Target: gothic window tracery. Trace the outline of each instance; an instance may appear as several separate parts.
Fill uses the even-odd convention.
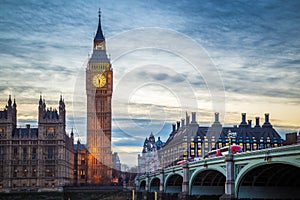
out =
[[[47,130],[47,137],[53,138],[55,135],[55,131],[54,127],[49,127]]]

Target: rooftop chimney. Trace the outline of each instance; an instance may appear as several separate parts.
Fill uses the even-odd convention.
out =
[[[197,123],[196,120],[196,112],[192,112],[192,119],[191,123]]]
[[[215,114],[215,122],[219,122],[219,113],[217,111]]]
[[[26,124],[26,128],[29,129],[30,129],[30,124]]]
[[[181,121],[181,126],[183,127],[185,123],[185,119],[182,118]]]
[[[239,124],[243,126],[247,125],[246,118],[246,113],[242,113],[242,122]]]
[[[251,129],[252,126],[252,120],[248,120],[248,124]]]
[[[186,125],[187,127],[190,123],[190,117],[186,112]]]
[[[256,119],[256,123],[255,127],[260,127],[260,123],[259,125],[260,118],[258,117],[254,118]]]
[[[242,113],[242,123],[246,123],[246,113]]]
[[[271,127],[272,129],[272,126],[270,122],[269,121],[269,113],[265,113],[265,121],[262,127]]]
[[[269,113],[265,113],[265,123],[269,123]]]
[[[176,130],[176,124],[172,124],[172,132],[175,132]]]
[[[177,121],[177,130],[179,130],[180,126],[180,121]]]

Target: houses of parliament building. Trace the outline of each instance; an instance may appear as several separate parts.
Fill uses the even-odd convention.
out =
[[[69,137],[65,132],[66,116],[65,104],[61,96],[57,109],[47,108],[45,102],[41,96],[38,105],[38,127],[34,128],[29,125],[23,128],[17,128],[17,105],[15,99],[13,102],[10,96],[4,110],[0,111],[0,189],[8,191],[15,188],[50,188],[55,189],[72,183],[74,178],[74,147],[73,149],[74,137],[72,132]]]
[[[64,101],[61,95],[58,104],[58,108],[47,108],[45,100],[40,96],[38,103],[38,127],[31,127],[30,125],[20,128],[17,127],[17,102],[9,96],[5,109],[0,111],[0,192],[9,192],[15,190],[28,189],[42,191],[44,190],[51,191],[61,190],[63,186],[72,185],[105,185],[110,184],[113,177],[113,170],[120,170],[120,165],[119,160],[112,156],[111,147],[111,106],[113,75],[110,61],[107,57],[105,39],[101,27],[101,20],[99,11],[99,20],[97,32],[94,38],[93,45],[93,52],[87,64],[86,73],[87,117],[87,145],[82,145],[79,141],[75,145],[73,130],[70,134],[66,133],[66,110]],[[113,164],[113,160],[119,162]]]

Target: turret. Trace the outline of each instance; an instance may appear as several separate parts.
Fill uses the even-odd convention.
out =
[[[46,105],[45,100],[41,101],[42,97],[40,96],[39,104],[38,108],[39,114],[39,123],[48,123],[48,122],[65,124],[66,114],[64,100],[62,99],[62,95],[60,98],[59,105],[59,110],[55,109],[56,108],[52,109],[52,107],[46,109]]]
[[[16,128],[16,104],[14,99],[14,105],[12,105],[11,95],[10,94],[7,103],[8,101],[8,103],[6,107],[6,118],[8,123],[12,123],[13,124],[13,128]]]
[[[2,126],[1,128],[3,132],[3,126],[5,131],[6,129],[7,137],[9,138],[13,137],[11,133],[13,133],[16,127],[17,117],[17,113],[15,100],[14,99],[14,104],[12,107],[12,103],[11,96],[10,94],[7,103],[7,104],[4,110],[0,110],[0,123]]]
[[[8,107],[11,107],[12,105],[11,95],[9,95],[8,103]]]
[[[66,139],[66,135],[65,126],[66,126],[65,121],[65,106],[61,95],[59,102],[59,107],[58,109],[50,107],[51,108],[46,108],[46,104],[44,99],[43,101],[41,96],[40,96],[38,109],[39,113],[38,126],[39,132],[44,133],[41,136],[42,139],[53,139],[53,138],[57,139],[59,138],[64,140]],[[45,130],[46,127],[46,132]],[[72,143],[74,142],[73,140]]]
[[[14,97],[14,99],[13,108],[16,108],[17,107],[16,102]]]
[[[12,119],[14,126],[14,128],[16,128],[17,122],[17,108],[16,110],[17,106],[16,101],[14,97],[12,112]]]
[[[70,136],[72,141],[72,145],[74,142],[74,138],[73,127],[70,134]]]
[[[40,95],[39,103],[39,107],[43,108],[42,107],[43,103],[42,99],[42,95]]]
[[[149,142],[147,136],[146,139],[145,139],[143,148],[142,153],[147,153],[148,151],[148,144]]]
[[[155,138],[152,132],[151,133],[149,137],[149,142],[152,144],[156,143],[155,142]]]
[[[66,114],[65,109],[65,105],[64,101],[62,97],[62,95],[60,96],[59,107],[59,113],[60,119],[64,124],[65,122],[65,117],[66,119],[65,114]]]
[[[78,138],[77,143],[77,152],[80,148],[80,144],[81,146],[80,141]]]
[[[46,109],[46,105],[45,100],[42,100],[42,95],[40,95],[38,110],[38,120],[39,122],[42,121],[45,115]]]

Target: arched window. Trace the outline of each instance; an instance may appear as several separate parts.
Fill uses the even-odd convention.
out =
[[[55,135],[55,129],[53,127],[49,127],[47,130],[47,134],[46,132],[47,136],[48,137],[49,137],[53,138]]]
[[[0,138],[4,137],[4,129],[0,127]]]

